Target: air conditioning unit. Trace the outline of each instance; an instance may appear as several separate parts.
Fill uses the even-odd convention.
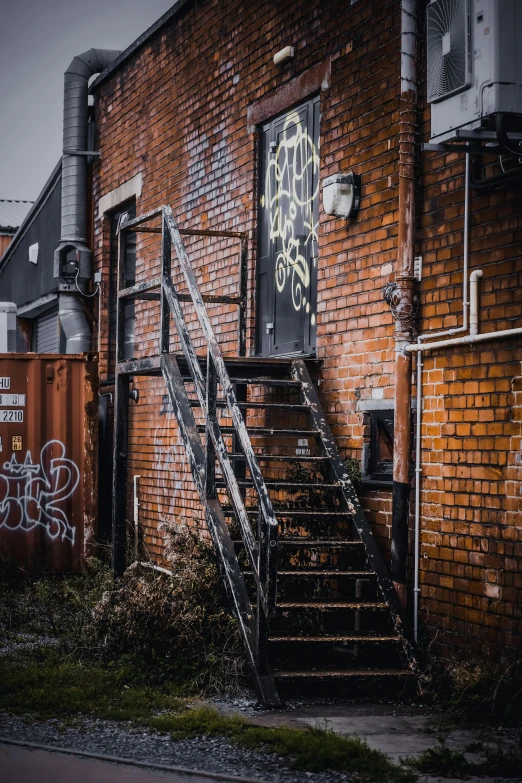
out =
[[[496,114],[504,114],[507,129],[522,131],[522,0],[432,0],[427,8],[427,96],[431,106],[431,141],[439,142],[465,138],[469,131],[490,132],[494,129]]]

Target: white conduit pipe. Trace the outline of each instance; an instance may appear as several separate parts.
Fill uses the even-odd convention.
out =
[[[479,280],[483,275],[482,270],[474,270],[470,276],[470,328],[469,332],[470,336],[478,335],[479,318],[478,311],[479,284]]]
[[[133,511],[134,531],[135,539],[134,541],[135,557],[136,562],[139,556],[139,508],[138,485],[138,481],[142,476],[135,474],[133,478]]]
[[[477,334],[473,335],[471,334],[461,337],[452,339],[439,341],[432,343],[420,345],[416,343],[406,346],[405,350],[409,353],[425,353],[432,350],[459,345],[466,345],[480,343],[493,340],[507,338],[514,336],[522,335],[522,327],[513,329]]]
[[[422,413],[422,373],[423,367],[422,354],[432,350],[453,346],[474,344],[522,335],[522,328],[518,328],[478,334],[474,330],[478,330],[478,322],[479,300],[478,292],[479,280],[483,274],[481,270],[474,270],[470,276],[470,334],[462,337],[425,344],[411,344],[406,347],[406,351],[410,353],[417,353],[417,402],[416,415],[415,494],[414,551],[414,616],[413,620],[414,638],[418,642],[418,620],[420,596],[419,576],[420,546],[420,485],[422,469],[421,464],[421,435]]]

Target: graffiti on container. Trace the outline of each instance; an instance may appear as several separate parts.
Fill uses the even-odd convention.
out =
[[[66,457],[66,448],[60,440],[50,440],[41,449],[39,462],[33,462],[31,452],[27,450],[24,462],[18,462],[14,453],[10,461],[4,462],[0,476],[0,529],[19,530],[28,533],[38,527],[45,529],[47,536],[53,540],[60,538],[74,544],[76,528],[72,525],[60,504],[72,497],[79,483],[80,473],[76,464]]]

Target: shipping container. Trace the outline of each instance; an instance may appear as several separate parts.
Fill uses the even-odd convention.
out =
[[[70,355],[0,354],[0,556],[7,557],[15,564],[29,571],[42,569],[56,573],[78,570],[96,533],[97,445],[97,362],[93,354]]]

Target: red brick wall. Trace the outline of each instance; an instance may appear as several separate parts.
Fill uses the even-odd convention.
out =
[[[357,400],[394,399],[394,348],[392,315],[380,296],[382,285],[392,279],[397,245],[398,142],[400,47],[399,0],[364,2],[237,2],[194,2],[95,91],[100,155],[94,174],[94,201],[142,171],[143,191],[137,202],[138,214],[167,202],[182,227],[249,231],[251,260],[255,255],[257,185],[256,138],[247,128],[247,106],[314,65],[331,57],[331,86],[321,92],[321,177],[352,169],[363,178],[363,200],[359,216],[353,223],[329,218],[320,210],[317,352],[323,361],[321,397],[343,455],[360,457],[365,427]],[[448,639],[475,636],[504,647],[520,643],[520,537],[520,469],[515,462],[515,452],[520,451],[520,392],[514,377],[521,375],[522,348],[513,340],[443,351],[425,358],[426,400],[423,417],[422,554],[422,603],[430,629],[445,628]],[[463,184],[462,159],[424,153],[419,174],[416,252],[424,256],[420,319],[421,331],[457,326],[461,307]],[[201,513],[172,413],[164,411],[162,379],[136,381],[141,400],[131,411],[129,473],[141,477],[141,517],[146,529],[146,544],[152,555],[161,556],[161,537],[156,528],[161,519],[173,515],[201,521]],[[472,199],[471,267],[484,269],[481,318],[486,329],[520,326],[520,200],[513,191]],[[189,241],[191,259],[204,292],[234,293],[238,246]],[[362,490],[369,518],[385,554],[390,545],[391,492]],[[157,354],[158,307],[138,304],[138,355]],[[160,269],[156,238],[149,238],[138,242],[138,280],[150,277]],[[235,310],[214,308],[213,321],[225,351],[235,353]],[[95,222],[96,267],[108,270],[107,228],[102,218]],[[288,44],[296,48],[295,62],[283,68],[272,65],[273,54]],[[249,348],[253,351],[254,263],[249,276]],[[102,320],[101,363],[105,362],[107,324]],[[422,132],[429,138],[429,110],[424,111]],[[194,316],[187,305],[186,312],[195,329]]]

